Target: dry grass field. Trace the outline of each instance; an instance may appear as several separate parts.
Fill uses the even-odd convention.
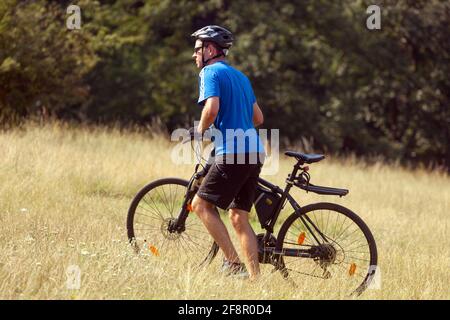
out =
[[[294,289],[267,265],[262,266],[263,273],[259,282],[252,282],[223,276],[218,273],[220,259],[201,272],[196,271],[175,256],[136,255],[127,242],[126,229],[126,216],[130,202],[139,189],[152,180],[169,176],[189,178],[193,170],[193,165],[176,165],[170,161],[170,151],[174,144],[165,137],[144,132],[136,133],[110,129],[74,128],[59,124],[54,124],[41,127],[30,124],[23,128],[0,133],[0,299],[347,299],[348,295],[322,280],[308,277],[300,278],[301,287]],[[335,202],[350,208],[361,216],[372,231],[377,242],[381,275],[379,287],[365,292],[359,299],[450,299],[450,179],[446,173],[426,170],[409,170],[379,163],[368,165],[353,159],[342,160],[330,158],[310,166],[313,184],[350,188],[349,196],[341,198],[316,195],[297,190],[293,193],[301,205],[320,201]],[[281,157],[279,174],[265,177],[274,183],[282,185],[293,164],[293,160]],[[67,288],[67,268],[72,265],[80,266],[82,284],[78,290]]]

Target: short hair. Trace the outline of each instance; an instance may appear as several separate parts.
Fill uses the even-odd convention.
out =
[[[212,41],[205,41],[204,44],[205,48],[208,44],[212,44],[215,47],[218,52],[224,53],[223,51],[224,49],[216,43]]]

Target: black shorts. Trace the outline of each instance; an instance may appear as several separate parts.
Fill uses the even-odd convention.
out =
[[[261,171],[262,163],[259,161],[253,164],[246,163],[242,164],[237,163],[231,164],[215,161],[212,165],[204,179],[197,193],[199,197],[211,203],[220,208],[225,210],[234,208],[243,210],[249,212],[253,204],[258,177]]]

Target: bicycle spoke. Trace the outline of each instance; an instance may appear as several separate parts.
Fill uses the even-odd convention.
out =
[[[346,275],[348,276],[348,269],[344,268],[342,265],[336,264],[332,266],[336,266],[344,270]],[[355,273],[353,274],[363,279],[366,277],[363,275],[358,274],[360,273]]]
[[[156,228],[135,228],[135,230],[140,231],[155,230],[159,230]]]
[[[364,259],[352,256],[346,256],[347,258],[351,258],[351,260],[357,260],[361,261],[370,262],[370,260],[366,259]]]
[[[194,244],[201,247],[202,248],[206,248],[207,250],[207,247],[198,243],[191,239],[192,237],[197,239],[204,240],[206,239],[202,238],[199,238],[191,235],[185,234],[187,235],[182,235],[182,238],[187,237],[190,239],[185,239],[186,241],[188,240],[190,241]]]
[[[186,231],[187,233],[194,232],[203,234],[208,235],[209,235],[209,232],[201,230],[194,229],[190,229]]]
[[[320,230],[321,229],[320,226],[317,221],[316,212],[313,212],[313,219],[311,219],[315,222],[315,226]]]
[[[171,217],[173,218],[173,215],[171,211],[170,213],[170,209],[167,206],[165,201],[162,198],[159,192],[160,191],[156,191],[158,195],[159,199],[160,199],[164,206],[167,210]],[[162,190],[164,190],[163,187]],[[156,190],[158,190],[157,188]]]
[[[181,242],[179,243],[184,243],[188,251],[193,252],[194,252],[194,249],[192,249],[192,245],[187,241],[186,240],[184,237],[185,236],[181,236],[179,240]],[[195,249],[195,246],[194,247]]]
[[[291,277],[300,274],[325,279],[331,279],[330,282],[344,280],[346,286],[353,287],[353,290],[365,285],[370,264],[372,263],[372,250],[365,232],[358,221],[351,215],[340,211],[342,207],[337,205],[335,210],[332,204],[317,204],[302,213],[300,217],[292,216],[289,227],[283,233],[278,240],[282,242],[281,249],[292,249],[307,250],[310,243],[319,250],[314,258],[282,256],[287,271],[292,272]],[[306,239],[299,240],[299,236],[303,233],[307,234]]]
[[[160,251],[163,253],[161,254],[165,254],[165,251],[164,251],[166,247],[169,247],[171,242],[172,242],[174,241],[170,241],[164,237],[163,238],[162,243]]]
[[[151,227],[147,227],[152,230],[157,230],[159,231],[160,229],[150,224],[146,223],[138,222],[140,223],[136,223],[138,226],[142,225],[146,226],[150,226]]]
[[[342,223],[341,225],[339,229],[338,229],[339,231],[337,232],[337,236],[334,237],[336,238],[341,234],[341,230],[342,230],[344,226],[346,221],[347,221],[347,217],[343,216],[342,215],[343,219]]]
[[[154,216],[147,215],[143,213],[136,211],[136,215],[143,216],[147,217],[151,219],[161,221],[160,219]]]
[[[174,213],[173,209],[174,207],[173,205],[172,207],[169,199],[171,199],[169,195],[168,197],[165,190],[163,187],[163,192],[164,196],[167,201],[168,210],[170,210],[171,216],[172,217],[174,217]],[[169,186],[169,192],[170,190],[170,184]],[[170,196],[170,193],[169,194]]]
[[[330,215],[330,211],[328,209],[327,213],[328,211],[328,215],[327,224],[325,228],[325,232],[328,232],[329,219]]]
[[[351,235],[360,230],[357,228],[352,232],[353,233],[348,234],[345,238],[340,241],[342,241],[346,239]]]
[[[355,247],[349,248],[352,250],[357,249],[363,247],[367,247],[367,244],[362,244],[362,245]],[[356,243],[354,242],[352,243],[350,244],[352,244]]]
[[[338,235],[336,239],[335,240],[337,243],[338,241],[343,234],[344,234],[346,230],[353,225],[351,219],[350,222],[348,226],[339,234]]]
[[[137,207],[151,213],[152,214],[156,217],[160,217],[162,218],[158,212],[156,211],[151,210],[147,209],[143,206],[139,206]]]
[[[173,202],[172,189],[170,184],[169,187],[169,192],[170,196],[169,197],[171,201],[170,203],[171,205],[171,211],[172,213],[175,207],[175,203]]]
[[[353,243],[358,240],[358,241],[361,240],[364,235],[359,232],[361,231],[357,229],[359,228],[356,228],[353,230],[350,229],[348,233],[343,237],[341,237],[333,240],[337,241],[335,242],[344,243]]]
[[[160,217],[164,220],[165,218],[159,210],[153,199],[151,197],[150,201],[151,200],[155,207],[155,209],[158,213]],[[150,206],[146,201],[144,196],[144,198],[143,199],[146,204]]]
[[[186,232],[182,235],[182,236],[184,235],[189,238],[191,241],[200,246],[201,246],[201,245],[197,243],[193,240],[191,240],[191,238],[197,239],[200,240],[206,240],[205,237],[201,237],[195,236]]]
[[[367,244],[363,243],[362,245],[356,247],[352,247],[350,248],[351,250],[360,248],[365,247],[367,247]],[[360,240],[361,239],[357,239],[357,240],[352,241],[354,242],[349,242],[351,243],[347,246],[350,246],[356,243],[357,244],[361,243]]]
[[[321,220],[322,224],[321,222],[321,227],[323,227],[324,226],[323,221],[323,213],[321,216],[320,214]],[[326,231],[328,230],[324,229],[326,233]]]
[[[297,240],[299,235],[303,232],[308,233],[307,230],[301,229],[294,224],[297,222],[304,224],[303,223],[300,219],[298,221],[297,219],[295,223],[294,221],[293,227],[299,232],[296,234],[295,234],[291,231],[288,228],[288,232],[292,234],[295,238]],[[305,242],[306,240],[308,244],[313,245],[313,243],[308,239],[310,238],[305,238]]]
[[[188,251],[191,251],[191,253],[193,249],[189,248],[189,246],[187,242],[182,237],[179,242],[180,244],[183,248],[183,251],[182,249],[184,256],[185,256],[187,261],[191,260],[190,259],[190,255],[189,257]]]
[[[207,247],[206,246],[201,244],[194,240],[193,239],[193,238],[201,240],[205,240],[204,239],[193,236],[186,233],[182,233],[184,234],[181,234],[180,240],[183,241],[190,250],[190,251],[196,255],[199,254],[199,249],[203,249],[202,252],[204,252],[203,250],[207,249]]]
[[[370,252],[366,251],[365,252],[357,251],[349,250],[345,250],[345,252],[349,252],[358,253],[370,255]]]

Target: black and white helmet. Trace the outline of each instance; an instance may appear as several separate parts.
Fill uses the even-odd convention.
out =
[[[210,41],[216,43],[218,46],[227,51],[232,45],[234,40],[233,35],[230,31],[222,27],[215,25],[210,25],[202,28],[193,33],[191,36],[203,42]]]

